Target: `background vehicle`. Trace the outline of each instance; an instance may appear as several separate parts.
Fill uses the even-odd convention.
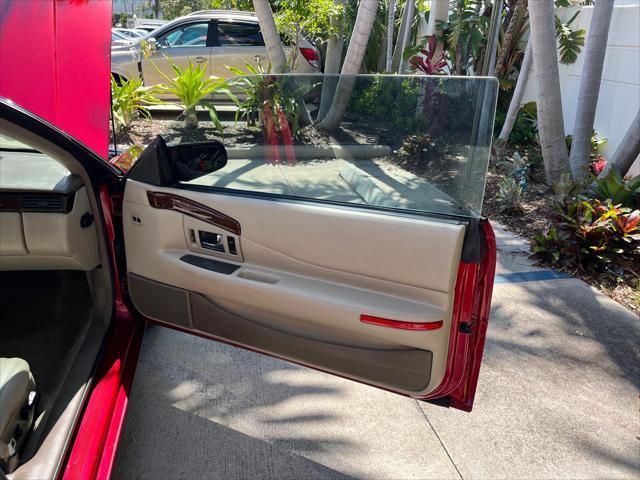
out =
[[[147,31],[147,32],[151,32],[168,23],[168,21],[160,19],[152,19],[138,18],[135,23],[135,28]]]
[[[124,35],[117,30],[119,29],[113,28],[111,32],[111,44],[112,48],[115,47],[123,47],[131,45],[131,44],[134,39]]]
[[[246,71],[246,63],[255,64],[258,60],[265,64],[269,61],[256,15],[251,13],[232,11],[203,11],[176,19],[157,29],[147,40],[155,39],[155,50],[150,59],[142,59],[142,75],[146,86],[162,82],[162,76],[154,66],[169,77],[175,76],[166,57],[171,58],[177,65],[183,68],[190,63],[207,63],[208,74],[224,78],[234,77],[226,66],[234,67]],[[114,76],[128,79],[139,76],[137,63],[128,47],[112,48],[111,69]],[[307,40],[302,38],[299,47],[300,51],[293,69],[296,73],[318,73],[320,69],[320,52]],[[131,48],[136,49],[138,44],[134,43]]]
[[[117,27],[113,29],[118,33],[124,36],[133,40],[142,38],[148,36],[149,32],[145,30],[139,29],[117,28]]]

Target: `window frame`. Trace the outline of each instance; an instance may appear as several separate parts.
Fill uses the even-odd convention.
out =
[[[159,47],[161,48],[211,48],[215,42],[213,37],[214,33],[217,37],[217,28],[213,28],[214,21],[205,19],[191,19],[190,21],[186,21],[165,30],[154,37]],[[207,38],[204,46],[182,45],[184,46],[162,46],[158,40],[163,37],[165,38],[169,35],[178,30],[187,28],[194,25],[199,25],[201,24],[207,24]]]
[[[215,47],[236,48],[267,48],[258,22],[253,22],[246,20],[223,20],[217,19],[214,23],[215,44],[214,45]],[[262,45],[225,45],[221,44],[221,39],[218,28],[221,23],[224,24],[251,24],[257,26],[258,30],[262,39]]]

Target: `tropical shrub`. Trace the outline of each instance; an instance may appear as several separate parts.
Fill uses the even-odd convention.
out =
[[[599,138],[598,137],[597,133],[594,129],[592,132],[590,148],[590,156],[591,160],[594,160],[600,156],[600,153],[607,142],[607,139]],[[567,145],[567,148],[570,152],[572,144],[573,136],[570,134],[565,136],[565,140]]]
[[[531,180],[531,171],[533,167],[533,163],[525,156],[520,155],[517,151],[513,153],[512,157],[503,157],[499,160],[498,165],[506,174],[509,178],[513,178],[518,185],[524,190],[528,187]]]
[[[442,73],[443,69],[447,66],[447,62],[445,58],[446,52],[442,51],[436,59],[435,56],[437,49],[437,38],[435,35],[431,35],[421,44],[413,54],[409,61],[410,65],[414,70],[418,70],[428,75],[434,75]]]
[[[257,65],[246,64],[246,72],[234,67],[226,66],[230,71],[238,76],[228,81],[230,86],[242,93],[243,100],[236,99],[238,110],[236,114],[236,123],[240,117],[244,117],[249,124],[255,124],[258,117],[262,127],[266,142],[273,147],[270,163],[279,163],[279,150],[277,146],[281,139],[285,146],[285,152],[289,164],[295,164],[296,160],[293,148],[293,139],[297,134],[300,128],[300,113],[301,103],[296,99],[304,97],[306,88],[287,77],[281,77],[274,75],[270,75],[270,69],[265,69],[258,61]]]
[[[509,136],[508,143],[511,145],[526,145],[534,143],[536,141],[537,133],[537,123],[535,119],[531,117],[525,108],[521,108],[518,112],[513,127]],[[501,130],[506,118],[506,112],[500,111],[496,112],[494,131],[497,135]]]
[[[129,80],[117,80],[111,75],[111,84],[113,115],[114,120],[119,129],[130,126],[131,122],[138,116],[151,117],[146,106],[157,102],[150,87],[144,87],[141,79],[136,78]]]
[[[635,209],[640,208],[640,175],[628,180],[624,180],[617,169],[612,168],[607,175],[600,179],[596,179],[589,189],[589,192],[592,197],[601,201],[611,200],[613,204]]]
[[[499,205],[501,211],[508,211],[515,212],[522,211],[522,199],[523,187],[512,177],[505,177],[498,185],[498,189],[497,198]]]
[[[187,68],[181,68],[167,57],[176,76],[175,78],[170,78],[156,67],[166,82],[155,86],[153,91],[158,94],[166,94],[178,98],[179,103],[160,101],[155,102],[167,105],[176,105],[182,109],[185,120],[185,128],[197,127],[198,123],[196,112],[196,106],[201,105],[207,109],[211,119],[218,131],[222,132],[223,126],[219,119],[217,111],[212,103],[204,100],[216,94],[223,94],[235,101],[235,97],[228,88],[227,82],[223,78],[212,76],[206,77],[207,66],[206,62],[195,65],[190,62]]]
[[[588,272],[593,271],[607,272],[616,277],[622,276],[625,270],[637,273],[640,257],[640,211],[616,205],[609,199],[602,201],[598,199],[589,199],[581,196],[557,202],[551,216],[554,225],[543,234],[535,235],[532,250],[535,256],[550,263]]]
[[[364,115],[372,120],[384,123],[389,129],[417,130],[417,121],[415,117],[416,107],[416,99],[419,88],[419,83],[408,78],[376,77],[361,90],[354,91],[352,98],[352,107],[348,110]]]

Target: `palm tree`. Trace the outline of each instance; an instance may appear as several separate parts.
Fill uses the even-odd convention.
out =
[[[401,73],[404,65],[403,54],[407,46],[411,32],[411,28],[415,14],[415,0],[406,0],[400,27],[397,38],[395,48],[393,52],[391,70]]]
[[[320,105],[317,117],[317,121],[321,121],[326,115],[331,104],[337,83],[337,77],[329,76],[339,74],[342,60],[343,42],[342,31],[337,35],[330,38],[327,42],[326,55],[324,71],[325,76],[323,80]],[[332,26],[338,27],[342,23],[341,19],[336,16],[332,16],[330,20]],[[337,0],[337,2],[344,3],[345,0]]]
[[[327,131],[333,131],[338,127],[346,110],[356,79],[354,75],[359,73],[372,29],[378,6],[379,0],[361,0],[359,5],[355,23],[339,79],[331,106],[325,118],[320,122],[319,127]]]
[[[254,7],[258,20],[264,41],[267,49],[267,53],[271,66],[271,71],[275,73],[284,73],[287,69],[287,62],[285,53],[282,44],[280,36],[278,33],[272,11],[268,0],[253,0]]]
[[[592,134],[599,93],[610,24],[614,5],[612,1],[604,0],[597,0],[594,7],[585,55],[578,98],[571,151],[569,161],[573,178],[577,181],[588,178],[589,174],[588,168]]]
[[[395,20],[396,0],[389,0],[388,10],[387,31],[387,37],[386,52],[385,71],[390,73],[392,65],[393,38]]]
[[[510,102],[506,118],[498,138],[504,143],[507,143],[516,119],[528,81],[530,71],[532,62],[532,45],[530,40],[528,40],[527,45],[514,92]]]
[[[622,176],[626,175],[635,161],[640,155],[640,109],[631,123],[624,137],[611,158],[607,167],[600,175],[604,176],[610,168],[614,167],[618,169]]]
[[[437,29],[437,24],[447,22],[449,12],[450,4],[449,0],[432,0],[427,29],[427,36],[435,35],[440,38],[442,32]],[[442,41],[439,41],[433,58],[439,58],[444,46]]]
[[[538,93],[537,110],[539,137],[548,185],[556,185],[560,180],[562,175],[568,171],[568,154],[565,138],[558,65],[558,55],[556,45],[556,36],[554,6],[554,2],[549,0],[529,0],[530,41],[532,42],[533,64]]]

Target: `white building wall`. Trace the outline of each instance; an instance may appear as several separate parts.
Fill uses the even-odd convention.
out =
[[[640,107],[640,2],[636,0],[616,0],[609,34],[599,99],[595,118],[594,127],[599,136],[608,140],[603,153],[606,158],[610,158],[619,144]],[[584,56],[584,47],[575,64],[567,66],[560,64],[560,76],[565,130],[567,134],[573,131]],[[593,11],[593,7],[583,7],[581,13],[572,25],[573,30],[583,28],[588,32]],[[532,74],[528,83],[523,102],[536,101],[536,78]],[[640,174],[640,156],[635,162],[630,173],[635,176]],[[568,19],[572,12],[565,12]]]

